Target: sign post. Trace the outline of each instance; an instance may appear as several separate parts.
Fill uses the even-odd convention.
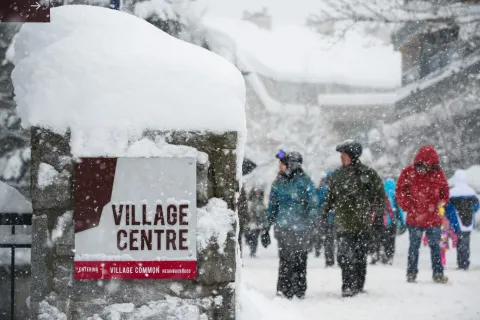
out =
[[[197,267],[196,228],[196,159],[192,158],[83,158],[75,167],[75,210],[74,215],[75,241],[74,278],[79,280],[92,279],[195,279]]]

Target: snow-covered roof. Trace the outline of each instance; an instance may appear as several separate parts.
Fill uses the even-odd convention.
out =
[[[318,96],[318,101],[319,105],[328,106],[339,106],[337,105],[347,106],[394,106],[397,99],[397,95],[395,91],[390,92],[380,93],[360,93],[338,94],[322,94]]]
[[[158,130],[208,130],[217,132],[232,131],[243,131],[245,127],[245,84],[241,73],[225,59],[200,47],[173,38],[147,22],[133,15],[100,7],[74,5],[51,8],[51,24],[24,24],[15,42],[15,68],[12,74],[18,111],[24,126],[42,126],[60,133],[70,129],[73,137],[83,136],[100,128],[110,136],[98,136],[93,140],[97,145],[108,139],[112,147],[118,145],[118,139],[142,133],[145,129]],[[111,132],[120,133],[111,139]]]
[[[200,1],[195,1],[189,4],[197,11],[204,12],[207,16],[216,17],[222,17],[236,19],[241,19],[245,11],[251,13],[260,12],[265,8],[271,17],[273,25],[282,25],[287,24],[300,25],[304,25],[308,17],[312,14],[318,13],[325,10],[329,11],[329,6],[322,1],[314,0],[302,0],[290,1],[268,0],[204,0]]]
[[[32,213],[32,208],[31,203],[18,191],[16,189],[1,181],[0,182],[0,213]]]
[[[249,64],[254,70],[250,70],[278,80],[292,82],[335,83],[361,87],[396,88],[401,86],[401,54],[393,49],[393,45],[385,45],[371,37],[367,37],[356,32],[347,32],[343,40],[335,41],[312,31],[306,27],[293,25],[283,25],[275,26],[270,30],[262,29],[250,22],[237,19],[205,17],[204,24],[211,32],[231,38],[236,51],[241,51],[243,56],[247,57]]]

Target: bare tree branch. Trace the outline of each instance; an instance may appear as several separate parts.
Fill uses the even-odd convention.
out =
[[[477,21],[480,21],[480,5],[471,4],[437,5],[427,5],[423,7],[419,5],[405,5],[400,3],[401,1],[397,0],[392,4],[386,6],[383,4],[376,7],[374,5],[365,3],[360,0],[327,0],[323,1],[331,8],[331,13],[322,8],[319,13],[311,16],[311,19],[315,18],[319,23],[344,21],[345,20],[366,21],[392,23],[411,22],[417,22],[422,21],[429,22],[438,22],[448,20],[460,21],[461,23]]]

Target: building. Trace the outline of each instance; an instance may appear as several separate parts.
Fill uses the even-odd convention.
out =
[[[210,48],[228,59],[244,72],[247,85],[247,98],[248,108],[256,110],[263,109],[271,113],[283,113],[317,115],[331,124],[341,135],[350,136],[365,131],[378,120],[388,121],[393,114],[395,102],[395,90],[401,85],[400,54],[380,41],[370,47],[364,43],[372,40],[364,36],[356,35],[342,43],[331,42],[330,37],[316,33],[304,26],[277,26],[272,30],[267,11],[257,14],[244,14],[244,21],[224,18],[211,19],[205,22]]]

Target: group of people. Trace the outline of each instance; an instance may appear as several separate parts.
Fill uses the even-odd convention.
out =
[[[415,282],[417,276],[419,252],[423,234],[430,249],[433,281],[444,284],[449,280],[444,274],[444,243],[453,233],[456,238],[458,268],[467,270],[469,266],[470,244],[470,234],[474,227],[475,215],[479,208],[478,198],[474,190],[467,185],[465,172],[457,171],[454,180],[454,187],[450,190],[444,173],[440,166],[437,153],[432,146],[423,146],[418,152],[413,163],[402,171],[396,185],[393,179],[382,180],[375,170],[361,163],[362,145],[353,141],[348,141],[335,148],[340,155],[342,165],[333,172],[328,173],[317,188],[302,168],[303,158],[298,152],[279,152],[276,156],[280,162],[278,175],[272,184],[267,207],[264,203],[264,187],[253,187],[248,197],[243,191],[243,198],[248,205],[244,209],[248,214],[241,226],[240,235],[244,234],[252,256],[255,256],[259,238],[264,247],[271,245],[270,230],[274,226],[274,234],[278,245],[279,269],[276,294],[290,299],[294,297],[304,298],[307,287],[307,259],[309,251],[314,250],[317,257],[323,247],[327,267],[334,265],[336,248],[336,260],[342,272],[342,296],[351,297],[364,292],[368,254],[372,256],[371,263],[392,263],[396,236],[408,230],[410,240],[407,267],[407,282]]]

